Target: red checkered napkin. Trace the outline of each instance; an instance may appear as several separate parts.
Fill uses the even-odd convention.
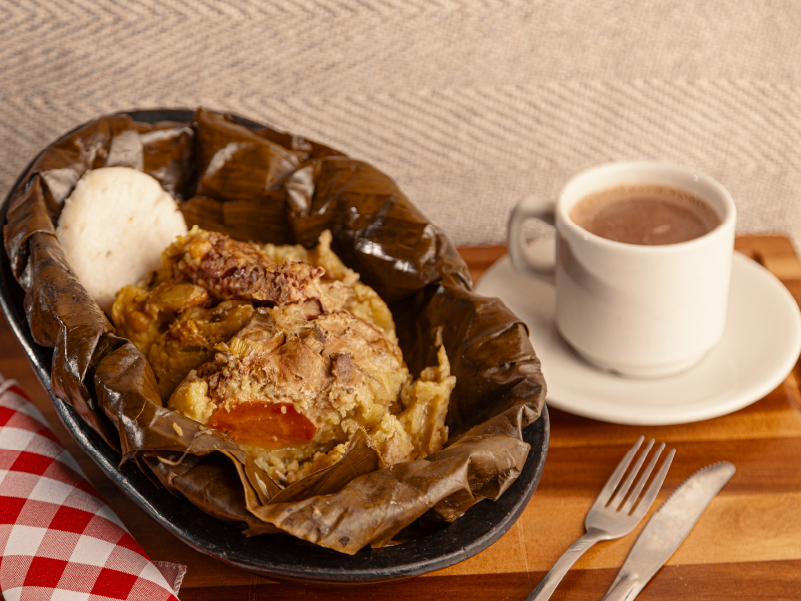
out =
[[[78,601],[135,600],[150,601],[175,600],[186,568],[180,565],[161,562],[153,563],[85,477],[71,455],[59,444],[42,415],[12,380],[0,383],[0,590],[5,601],[32,601],[49,600]]]

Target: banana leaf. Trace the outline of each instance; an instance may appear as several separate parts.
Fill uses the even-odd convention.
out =
[[[426,219],[390,178],[372,166],[306,139],[200,108],[189,122],[142,123],[125,114],[108,115],[77,129],[43,151],[11,194],[3,241],[13,273],[25,293],[24,306],[34,341],[53,350],[51,393],[70,404],[107,443],[120,452],[120,462],[134,461],[152,480],[211,515],[252,535],[282,532],[347,554],[403,540],[403,532],[420,518],[453,522],[478,501],[498,499],[518,476],[530,451],[521,431],[540,417],[547,389],[525,325],[499,301],[474,294],[468,268],[442,231]],[[389,303],[405,359],[413,375],[436,362],[436,341],[440,335],[457,381],[446,418],[451,434],[445,448],[423,459],[382,468],[365,434],[355,436],[341,461],[285,488],[271,481],[228,437],[163,407],[151,365],[132,343],[120,337],[70,269],[54,232],[61,209],[77,181],[88,170],[117,164],[149,172],[177,199],[188,222],[243,240],[313,246],[322,230],[331,229],[334,251]]]

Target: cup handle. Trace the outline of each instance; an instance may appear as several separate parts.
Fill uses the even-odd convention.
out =
[[[520,272],[552,284],[555,280],[554,276],[555,262],[538,260],[527,251],[522,229],[524,222],[530,219],[537,219],[553,226],[555,217],[555,205],[534,196],[525,196],[514,208],[510,216],[508,224],[508,249],[513,266]]]

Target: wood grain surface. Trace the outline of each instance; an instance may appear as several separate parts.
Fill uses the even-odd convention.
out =
[[[551,443],[542,480],[527,509],[511,530],[489,549],[460,564],[429,575],[390,584],[348,589],[321,589],[271,582],[197,553],[170,535],[128,500],[75,443],[58,420],[45,390],[35,377],[17,340],[3,319],[0,331],[0,373],[18,380],[50,422],[55,433],[153,560],[180,562],[189,567],[179,596],[183,601],[206,600],[376,600],[392,597],[406,600],[459,599],[523,600],[568,546],[583,533],[584,516],[616,463],[640,434],[667,442],[677,453],[664,486],[651,512],[687,477],[702,466],[725,459],[735,464],[737,473],[703,515],[684,543],[639,595],[642,600],[696,599],[700,600],[801,599],[801,418],[798,364],[779,387],[758,402],[732,414],[697,423],[659,427],[638,427],[607,424],[551,409]],[[579,560],[553,595],[553,599],[596,600],[604,596],[643,525],[620,540],[597,544]],[[801,302],[801,266],[788,239],[779,237],[745,237],[737,239],[736,248],[765,266],[785,283],[797,302]],[[475,280],[506,250],[502,247],[461,249]]]

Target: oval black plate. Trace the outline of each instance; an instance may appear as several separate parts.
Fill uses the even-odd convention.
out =
[[[540,418],[523,431],[525,441],[532,446],[522,473],[498,501],[479,503],[450,525],[416,540],[378,549],[366,548],[352,557],[284,535],[265,535],[248,538],[236,529],[202,512],[190,503],[154,486],[131,462],[119,467],[120,455],[108,446],[78,415],[68,404],[53,396],[50,385],[52,351],[34,343],[26,320],[23,303],[24,294],[12,274],[7,255],[3,251],[0,263],[0,303],[12,329],[21,343],[36,374],[48,392],[60,418],[75,440],[107,475],[133,502],[165,528],[192,548],[225,562],[267,577],[318,585],[351,585],[383,582],[422,574],[458,563],[482,551],[501,537],[514,523],[525,508],[540,480],[549,442],[549,418],[545,406]],[[193,111],[187,110],[138,110],[126,112],[136,120],[151,123],[166,120],[191,123]],[[10,197],[27,171],[27,167],[0,207],[0,222],[5,223]],[[244,125],[259,126],[251,121],[239,119]]]

